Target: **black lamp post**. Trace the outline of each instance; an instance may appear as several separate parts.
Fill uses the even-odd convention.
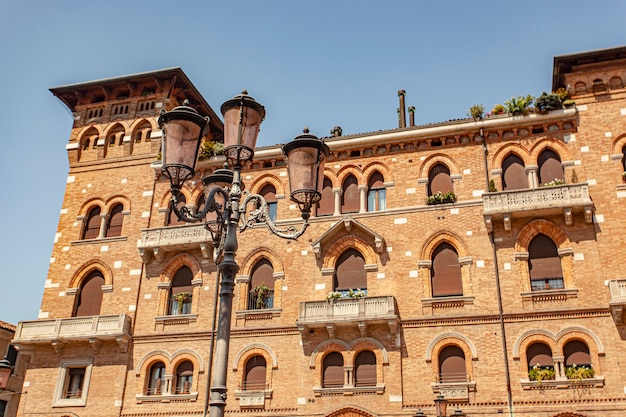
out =
[[[162,172],[170,181],[172,198],[170,203],[177,217],[186,222],[203,222],[212,235],[215,261],[221,274],[220,305],[214,363],[209,404],[211,417],[223,417],[226,400],[226,383],[231,325],[232,303],[235,274],[240,270],[235,260],[238,245],[237,229],[243,230],[261,222],[266,223],[275,235],[288,239],[297,239],[307,228],[312,206],[320,201],[325,158],[329,153],[329,148],[323,141],[305,131],[293,141],[283,146],[283,151],[288,160],[288,174],[291,190],[290,199],[299,205],[303,221],[299,230],[292,226],[281,229],[271,220],[265,199],[260,195],[242,192],[241,170],[244,163],[253,160],[255,147],[260,125],[265,116],[265,108],[245,92],[224,103],[221,108],[224,119],[224,141],[227,163],[224,168],[202,179],[205,189],[206,200],[201,211],[193,213],[186,207],[178,207],[180,190],[185,181],[193,177],[200,144],[209,120],[201,116],[186,103],[168,112],[162,112],[158,125],[163,129]],[[214,213],[212,220],[204,220],[208,213]],[[248,212],[248,203],[252,209]]]

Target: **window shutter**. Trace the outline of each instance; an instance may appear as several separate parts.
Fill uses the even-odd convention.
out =
[[[102,299],[102,285],[104,285],[104,278],[100,271],[94,271],[88,276],[82,284],[79,294],[74,316],[75,317],[95,316],[100,314]]]
[[[176,273],[172,281],[171,290],[171,295],[173,296],[179,293],[186,292],[190,294],[193,292],[193,286],[191,282],[193,278],[193,274],[189,267],[183,265]]]
[[[341,213],[349,213],[358,212],[360,209],[360,203],[358,185],[356,178],[350,174],[344,181],[342,188],[342,202]]]
[[[359,289],[363,290],[367,288],[367,277],[365,269],[365,262],[363,256],[356,249],[349,249],[339,257],[335,273],[335,286],[334,290],[338,291],[352,289]]]
[[[343,358],[341,354],[337,352],[331,352],[324,358],[323,367],[323,387],[328,388],[338,387],[342,387],[344,383]]]
[[[377,382],[376,365],[376,358],[374,353],[370,351],[362,351],[356,356],[355,363],[355,386],[376,386]]]
[[[453,186],[451,178],[449,169],[445,165],[441,164],[437,164],[429,171],[429,195],[435,194],[439,192],[443,193],[447,193],[453,191]]]
[[[511,154],[505,158],[502,165],[503,173],[503,190],[512,190],[525,189],[529,188],[528,181],[523,161],[518,156]]]
[[[551,150],[547,149],[541,153],[538,159],[539,168],[538,177],[540,185],[543,185],[556,179],[564,180],[564,173],[561,161],[559,155]]]
[[[251,289],[259,285],[264,284],[271,290],[273,287],[274,281],[273,274],[274,272],[273,267],[270,261],[266,259],[263,259],[256,264],[253,270],[252,275],[250,281],[250,285]]]
[[[317,216],[332,215],[334,212],[334,194],[332,190],[332,184],[331,180],[325,177],[323,183],[322,194],[321,199],[317,206]]]
[[[244,390],[261,390],[265,389],[266,385],[266,363],[265,359],[261,356],[254,356],[247,361],[246,366],[245,383]]]
[[[461,268],[456,250],[451,245],[444,243],[435,250],[432,261],[432,297],[444,296],[463,295]]]
[[[564,348],[565,364],[567,366],[577,365],[578,366],[584,365],[586,366],[591,365],[591,359],[587,345],[583,341],[574,340],[566,344]]]
[[[554,366],[554,362],[552,358],[552,353],[550,348],[546,345],[542,343],[535,343],[528,347],[527,352],[528,363],[529,369],[537,365],[543,367],[550,366],[550,367]]]
[[[100,207],[93,207],[89,212],[87,220],[85,229],[83,235],[83,239],[93,239],[98,237],[101,223],[101,217],[100,215],[101,211]]]
[[[533,239],[529,245],[529,267],[531,280],[538,279],[543,280],[549,278],[562,278],[563,276],[561,265],[561,261],[555,243],[549,238],[543,234],[539,234]]]
[[[123,222],[123,207],[120,203],[111,209],[111,214],[107,226],[106,237],[112,237],[121,235],[122,226]]]
[[[466,368],[464,352],[459,346],[447,346],[440,352],[439,357],[440,382],[462,382],[466,381]]]

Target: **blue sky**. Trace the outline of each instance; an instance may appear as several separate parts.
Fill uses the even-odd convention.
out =
[[[0,157],[0,173],[3,180],[0,209],[0,279],[2,283],[1,320],[13,323],[37,318],[69,167],[65,148],[73,122],[67,109],[47,90],[52,87],[172,67],[181,67],[215,110],[228,99],[245,89],[268,109],[258,141],[261,146],[287,142],[308,126],[313,134],[326,137],[333,126],[339,125],[347,135],[397,127],[398,89],[405,89],[407,106],[415,106],[417,125],[465,117],[470,105],[483,103],[487,109],[515,95],[538,94],[551,88],[553,56],[626,44],[626,2],[618,0],[493,2],[440,0],[436,1],[222,1],[62,1],[0,0],[0,84],[4,99],[0,100],[0,118],[3,122]]]

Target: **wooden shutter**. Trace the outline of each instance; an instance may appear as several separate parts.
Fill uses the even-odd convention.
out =
[[[150,377],[148,385],[148,395],[160,395],[162,390],[165,368],[164,364],[161,362],[156,362],[150,369]]]
[[[365,269],[365,262],[363,256],[356,249],[348,249],[338,258],[337,265],[335,272],[335,286],[334,290],[337,291],[352,289],[358,289],[365,290],[367,287],[367,277]]]
[[[503,190],[510,190],[525,189],[529,188],[528,181],[523,160],[516,155],[510,153],[504,160],[502,165],[503,175],[502,173],[503,183]]]
[[[554,362],[552,358],[552,352],[550,348],[546,345],[542,343],[534,343],[528,347],[527,352],[527,356],[529,369],[537,365],[541,367],[554,366]]]
[[[374,353],[370,351],[362,351],[356,356],[355,363],[355,386],[376,386],[377,382],[376,363],[376,357]]]
[[[588,347],[584,342],[576,340],[567,343],[564,347],[565,365],[568,366],[576,365],[579,366],[583,365],[587,366],[591,365],[591,360]]]
[[[102,285],[104,285],[104,278],[100,271],[94,271],[84,280],[81,286],[75,311],[73,317],[95,316],[100,314],[102,299]]]
[[[100,229],[101,223],[101,218],[100,214],[101,212],[101,208],[96,206],[89,211],[83,235],[83,239],[94,239],[98,237]]]
[[[349,175],[344,181],[342,187],[342,202],[341,213],[348,213],[359,212],[360,208],[360,202],[358,186],[357,179],[353,175]]]
[[[447,346],[440,352],[439,357],[440,382],[466,382],[466,368],[464,352],[459,346]]]
[[[332,184],[331,180],[325,177],[323,183],[322,194],[321,199],[317,206],[317,216],[331,215],[334,214],[334,194],[332,190]]]
[[[122,236],[121,235],[124,214],[122,213],[123,207],[120,203],[119,205],[114,206],[111,212],[109,220],[107,226],[106,237]]]
[[[246,390],[264,390],[266,386],[266,362],[264,357],[258,355],[251,358],[246,362],[246,366],[244,388]]]
[[[437,164],[429,171],[429,195],[435,194],[439,192],[446,193],[453,191],[453,186],[451,178],[449,169],[445,165],[441,164]]]
[[[323,363],[323,388],[343,387],[344,383],[343,356],[337,352],[332,352],[325,356]]]
[[[433,255],[432,262],[431,278],[432,282],[432,297],[444,296],[463,295],[461,268],[456,250],[449,244],[443,242],[435,251]]]
[[[189,267],[183,265],[175,274],[172,281],[171,290],[171,295],[173,296],[179,293],[186,292],[190,294],[193,292],[193,286],[191,282],[193,278],[193,274]]]
[[[565,181],[564,172],[560,158],[558,154],[550,149],[545,149],[540,155],[538,159],[539,168],[538,177],[540,185],[543,185],[556,179]]]
[[[563,276],[561,265],[561,261],[555,243],[549,238],[543,234],[539,234],[533,239],[529,245],[529,267],[531,280],[538,279],[544,280],[550,278],[562,278]]]

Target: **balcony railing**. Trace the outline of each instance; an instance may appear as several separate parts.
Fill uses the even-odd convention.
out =
[[[42,320],[20,322],[17,327],[13,344],[20,346],[51,343],[56,350],[61,349],[63,344],[78,341],[87,341],[97,350],[101,342],[105,340],[116,340],[124,352],[130,338],[130,317],[123,315],[95,316]]]
[[[624,312],[626,305],[626,279],[619,279],[615,280],[609,280],[609,287],[611,299],[609,307],[614,320],[616,324],[621,325],[626,324],[626,315],[625,317]]]
[[[483,194],[483,212],[487,226],[491,231],[492,225],[492,218],[503,218],[505,229],[510,231],[510,217],[520,217],[538,214],[544,215],[549,214],[563,213],[567,225],[573,224],[572,212],[577,211],[583,212],[586,222],[591,224],[593,204],[589,196],[588,184],[584,183],[577,184],[565,184],[557,186],[542,187],[533,189],[527,189],[488,193]]]
[[[356,326],[360,329],[362,336],[366,335],[368,325],[381,323],[388,324],[391,334],[396,335],[399,320],[394,296],[381,296],[379,297],[368,297],[357,299],[347,298],[331,300],[300,302],[297,324],[303,336],[308,334],[310,329],[317,328],[326,328],[333,339],[335,328],[341,326]]]
[[[211,258],[212,252],[212,239],[209,231],[205,228],[203,224],[195,224],[193,225],[184,225],[155,228],[142,230],[142,235],[138,247],[141,256],[144,262],[148,263],[153,255],[160,263],[164,258],[166,251],[178,251],[185,250],[200,249],[204,258],[207,259]]]

